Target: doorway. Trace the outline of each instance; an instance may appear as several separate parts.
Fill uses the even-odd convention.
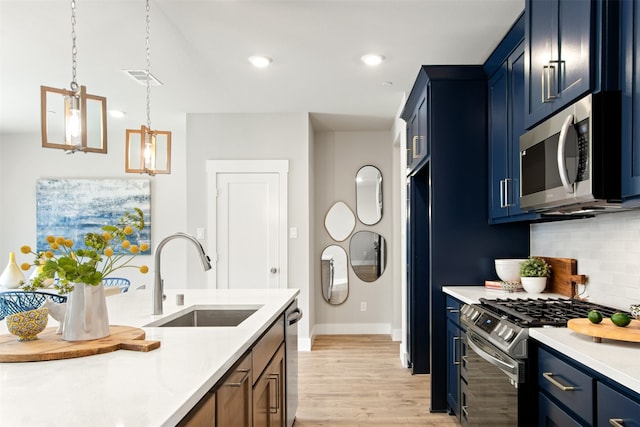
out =
[[[216,264],[216,274],[209,275],[209,288],[223,289],[287,288],[287,194],[288,160],[209,160],[207,164],[208,200],[207,225],[210,232],[208,243],[208,250]]]

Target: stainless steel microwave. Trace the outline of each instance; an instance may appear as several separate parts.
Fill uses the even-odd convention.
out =
[[[547,213],[580,213],[606,211],[620,208],[621,164],[620,152],[620,94],[616,92],[604,92],[597,94],[589,94],[535,127],[520,137],[520,206],[523,210]]]

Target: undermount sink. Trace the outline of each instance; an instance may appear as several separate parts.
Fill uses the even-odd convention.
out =
[[[227,306],[193,306],[184,311],[162,318],[146,325],[148,327],[233,327],[237,326],[261,308],[261,306],[251,306],[234,308]]]

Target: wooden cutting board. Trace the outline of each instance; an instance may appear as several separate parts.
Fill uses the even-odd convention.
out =
[[[145,341],[145,331],[135,327],[110,325],[110,336],[98,340],[82,341],[63,341],[60,335],[56,334],[56,328],[48,328],[38,335],[38,340],[23,342],[17,341],[17,337],[11,334],[0,335],[0,362],[19,362],[42,361],[74,358],[112,352],[120,349],[145,352],[153,350],[160,347],[160,341]]]
[[[625,327],[618,327],[608,318],[604,318],[600,324],[595,324],[584,318],[577,319],[570,319],[567,326],[570,329],[581,334],[593,337],[593,342],[601,342],[602,338],[614,340],[634,342],[640,342],[640,320],[631,320],[631,323]]]
[[[551,267],[551,273],[546,290],[548,292],[555,293],[572,298],[576,296],[577,293],[576,288],[577,288],[576,283],[586,283],[586,276],[582,275],[577,275],[577,260],[568,258],[555,258],[539,256],[535,256],[545,260]]]

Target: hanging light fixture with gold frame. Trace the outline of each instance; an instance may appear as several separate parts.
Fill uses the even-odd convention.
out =
[[[107,146],[106,97],[87,94],[85,86],[78,86],[77,80],[76,11],[76,0],[71,0],[72,48],[72,79],[69,90],[65,89],[59,89],[41,85],[41,120],[42,146],[46,148],[62,149],[69,153],[81,152],[107,153]]]
[[[147,121],[146,126],[142,125],[140,129],[126,129],[126,147],[125,172],[132,173],[145,173],[150,175],[161,174],[170,174],[171,166],[171,131],[166,131],[152,130],[151,125],[151,104],[150,100],[151,84],[152,77],[150,71],[150,7],[149,0],[146,0],[146,113]]]

